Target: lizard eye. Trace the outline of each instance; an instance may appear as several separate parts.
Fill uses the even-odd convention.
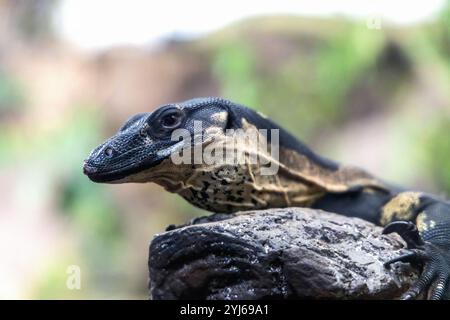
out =
[[[163,128],[168,129],[173,129],[177,127],[181,124],[182,118],[181,112],[178,110],[170,110],[170,111],[162,115],[160,119],[160,123]]]
[[[149,124],[148,133],[153,135],[159,137],[165,136],[173,130],[177,128],[182,124],[185,117],[183,112],[177,108],[172,108],[164,111],[153,120]]]

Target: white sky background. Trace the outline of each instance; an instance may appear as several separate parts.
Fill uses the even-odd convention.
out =
[[[446,0],[413,1],[409,0],[373,0],[369,1],[355,0],[186,0],[164,0],[160,1],[142,0],[63,0],[55,18],[56,24],[62,38],[80,48],[90,50],[102,49],[118,45],[151,45],[175,34],[187,37],[195,37],[218,29],[238,20],[252,16],[268,14],[294,14],[308,16],[324,16],[341,15],[364,20],[373,17],[381,18],[381,23],[391,23],[405,25],[419,23],[433,18],[444,5]]]

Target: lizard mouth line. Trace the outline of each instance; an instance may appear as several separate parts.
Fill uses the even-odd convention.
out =
[[[101,183],[114,183],[114,182],[125,178],[131,175],[139,172],[143,170],[148,169],[159,164],[163,160],[157,160],[142,164],[139,166],[129,166],[116,169],[109,171],[97,171],[98,169],[89,165],[89,164],[85,163],[83,167],[83,173],[88,176],[91,181]]]

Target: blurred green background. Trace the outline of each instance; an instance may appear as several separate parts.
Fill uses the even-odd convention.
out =
[[[147,250],[151,238],[170,224],[180,224],[193,217],[205,214],[155,185],[100,185],[90,182],[82,173],[82,162],[93,147],[112,134],[133,113],[153,110],[159,105],[200,96],[221,96],[255,108],[274,119],[324,155],[342,162],[360,166],[389,181],[442,195],[450,195],[450,1],[430,21],[400,27],[381,22],[380,28],[371,28],[366,21],[341,17],[318,18],[290,15],[268,15],[243,19],[219,30],[191,39],[170,38],[156,46],[117,46],[95,51],[79,50],[58,37],[52,18],[61,1],[44,0],[28,1],[0,0],[0,298],[41,298],[45,299],[88,298],[147,298]],[[81,290],[71,290],[66,287],[67,269],[71,264],[81,267]]]

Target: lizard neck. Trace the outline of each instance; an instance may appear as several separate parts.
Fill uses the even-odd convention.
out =
[[[212,161],[205,159],[199,164],[173,164],[169,158],[149,171],[150,176],[143,175],[145,181],[155,182],[163,186],[166,190],[179,194],[189,202],[205,210],[216,212],[231,212],[260,209],[296,206],[307,207],[311,206],[328,193],[342,193],[359,188],[367,187],[382,188],[381,184],[370,175],[359,169],[335,165],[326,167],[323,163],[317,163],[316,158],[281,145],[274,154],[272,147],[267,148],[260,148],[258,141],[263,138],[254,125],[246,123],[244,128],[256,134],[256,138],[244,140],[238,134],[217,136],[204,150],[226,150],[226,153],[239,154],[244,158],[233,160],[240,160],[233,163],[228,162],[226,158],[217,158]]]

